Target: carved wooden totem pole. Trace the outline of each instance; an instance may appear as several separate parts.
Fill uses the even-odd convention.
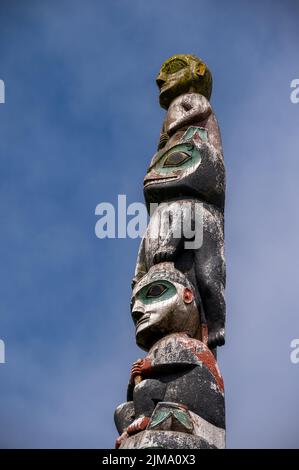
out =
[[[144,196],[151,216],[145,236],[141,242],[136,265],[131,303],[132,316],[136,329],[136,342],[148,354],[133,364],[127,394],[127,402],[117,407],[115,414],[115,423],[120,435],[116,442],[117,448],[225,448],[225,413],[223,380],[216,361],[216,348],[224,344],[225,308],[224,292],[225,284],[224,233],[225,173],[220,131],[209,101],[212,89],[212,77],[206,63],[192,55],[174,55],[163,64],[156,80],[160,91],[160,105],[167,110],[161,132],[157,151],[153,157],[144,180]]]

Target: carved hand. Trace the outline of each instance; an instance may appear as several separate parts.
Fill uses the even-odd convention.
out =
[[[143,358],[145,359],[139,359],[134,363],[133,364],[131,370],[130,381],[131,385],[135,385],[143,379],[151,375],[151,373],[152,369],[150,360],[147,358]]]

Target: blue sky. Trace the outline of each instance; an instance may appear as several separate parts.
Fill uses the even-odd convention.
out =
[[[149,161],[154,151],[164,113],[159,107],[154,79],[162,62],[174,53],[194,53],[207,61],[214,75],[213,106],[221,126],[228,179],[226,215],[227,297],[227,345],[219,351],[219,361],[226,385],[227,447],[299,447],[298,416],[299,366],[290,362],[290,341],[299,337],[298,188],[298,134],[299,106],[290,102],[290,82],[299,76],[298,51],[298,3],[294,1],[245,1],[112,0],[3,1],[0,7],[0,77],[6,84],[6,103],[0,106],[0,217],[0,336],[6,343],[6,364],[0,364],[0,447],[113,447],[116,434],[113,421],[114,407],[125,399],[130,364],[143,354],[135,345],[133,325],[129,315],[130,282],[134,269],[139,240],[98,240],[94,234],[96,205],[101,202],[116,203],[118,194],[126,194],[128,202],[143,201],[142,180]]]

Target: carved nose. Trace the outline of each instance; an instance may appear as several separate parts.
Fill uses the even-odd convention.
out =
[[[166,80],[159,76],[158,76],[156,80],[157,86],[158,84],[159,89],[165,84]]]
[[[135,324],[136,325],[139,320],[144,316],[144,312],[142,311],[137,310],[133,310],[132,313],[132,317]]]

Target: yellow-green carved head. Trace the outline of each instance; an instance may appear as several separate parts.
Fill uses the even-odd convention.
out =
[[[156,80],[160,93],[159,99],[161,107],[167,109],[174,98],[184,93],[193,92],[200,93],[208,99],[210,98],[212,90],[212,75],[206,64],[200,59],[193,55],[181,54],[177,54],[166,60],[162,65]]]

